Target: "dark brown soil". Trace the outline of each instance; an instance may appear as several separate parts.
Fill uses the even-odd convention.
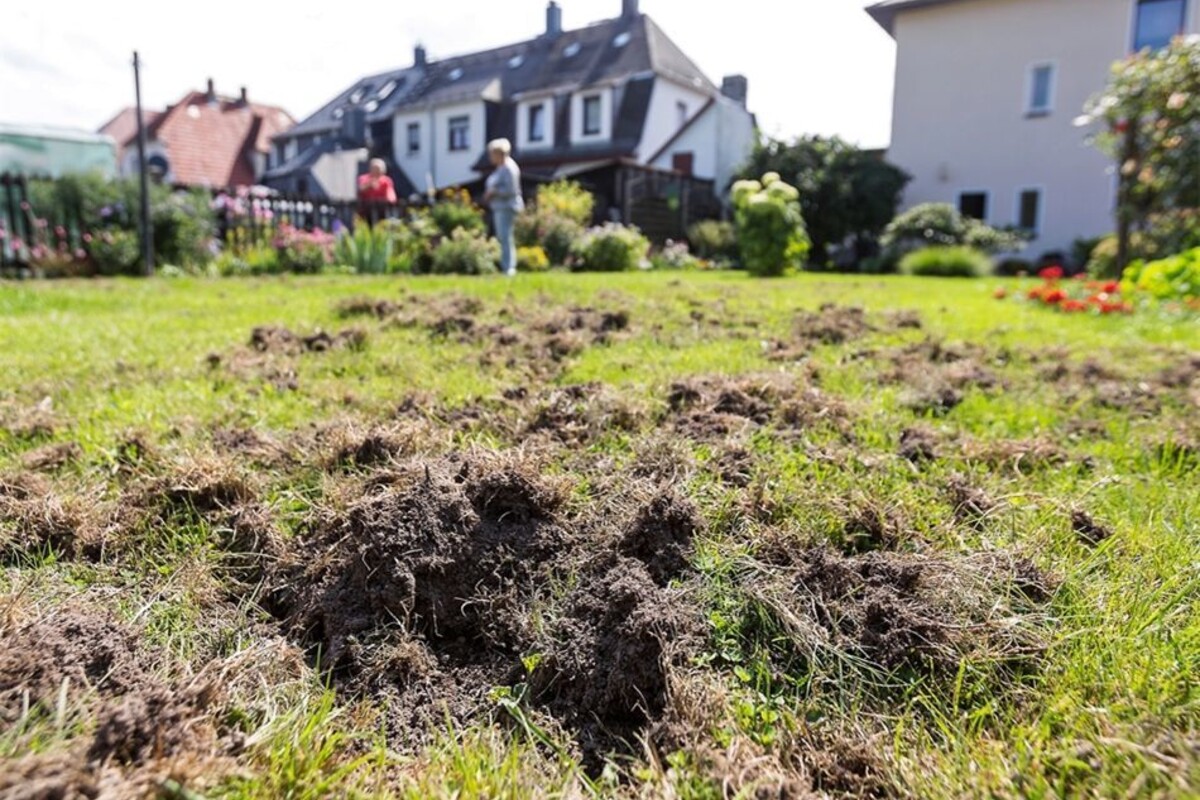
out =
[[[130,693],[108,704],[99,714],[98,722],[88,754],[89,759],[96,762],[114,762],[126,765],[134,765],[158,759],[172,757],[189,750],[198,750],[197,742],[211,742],[216,736],[204,713],[213,700],[214,692],[211,686],[182,689],[153,685],[139,687],[139,691]]]
[[[63,496],[58,488],[45,477],[33,471],[0,476],[0,561],[7,562],[23,554],[43,554],[49,551],[70,558],[97,559],[119,527],[120,511],[109,503],[95,497],[76,495]]]
[[[970,484],[966,478],[955,474],[948,483],[947,490],[953,510],[954,518],[958,523],[978,530],[983,528],[989,515],[997,508],[997,503],[984,491]]]
[[[1088,546],[1094,547],[1112,537],[1113,533],[1110,528],[1097,522],[1092,516],[1081,510],[1076,509],[1071,514],[1071,525],[1073,530],[1080,542]]]
[[[274,326],[263,326],[253,329],[249,343],[251,348],[261,353],[277,353],[294,355],[306,352],[323,352],[340,348],[359,349],[366,343],[367,335],[362,329],[351,328],[332,334],[319,330],[307,336],[297,334],[286,328]]]
[[[646,413],[634,406],[613,390],[602,384],[594,383],[551,390],[527,402],[534,409],[531,418],[523,425],[525,434],[545,434],[562,443],[583,444],[592,442],[605,435],[620,432],[630,433],[639,430],[646,422]]]
[[[53,472],[78,462],[83,456],[83,449],[77,442],[59,442],[41,446],[23,454],[21,458],[22,465],[28,470],[42,472]]]
[[[850,414],[844,403],[799,379],[774,375],[738,378],[702,377],[676,383],[671,386],[667,398],[670,419],[673,427],[679,434],[696,441],[714,441],[726,439],[737,433],[772,424],[780,431],[798,433],[821,426],[831,427],[845,435],[849,435]]]
[[[19,759],[6,761],[0,771],[0,797],[4,800],[99,800],[103,795],[101,775],[87,766],[85,757],[81,753],[68,753],[28,755]]]
[[[914,463],[919,463],[933,461],[939,457],[939,437],[931,429],[922,427],[905,428],[901,433],[898,454],[903,458]]]
[[[65,685],[69,701],[93,690],[103,699],[119,697],[141,688],[149,680],[144,661],[139,653],[136,633],[114,619],[93,610],[67,609],[54,616],[33,621],[4,633],[5,646],[0,649],[0,720],[10,723],[18,718],[27,693],[31,705],[39,704],[52,709]]]
[[[667,642],[679,639],[695,612],[660,585],[685,574],[693,536],[702,528],[697,509],[670,490],[649,498],[623,531],[611,530],[613,519],[578,520],[564,512],[565,491],[522,464],[481,457],[459,457],[437,462],[408,462],[368,479],[361,498],[343,512],[329,512],[315,523],[312,537],[277,574],[275,586],[291,632],[317,649],[344,691],[392,696],[393,722],[399,737],[417,741],[446,718],[467,720],[489,711],[488,695],[496,686],[531,687],[530,700],[573,730],[582,752],[593,762],[650,723],[664,708],[667,695]],[[565,596],[555,597],[553,586],[574,585]]]

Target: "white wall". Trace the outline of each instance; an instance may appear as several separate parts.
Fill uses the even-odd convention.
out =
[[[1067,250],[1076,237],[1101,235],[1113,229],[1114,180],[1108,159],[1086,142],[1086,131],[1072,124],[1090,97],[1104,88],[1111,64],[1128,53],[1133,41],[1134,0],[973,0],[904,11],[896,19],[897,61],[894,118],[890,160],[914,176],[905,194],[905,206],[928,202],[957,203],[960,191],[989,192],[988,222],[997,226],[1017,223],[1019,193],[1025,189],[1042,188],[1041,233],[1026,252],[1033,257],[1050,250]],[[1030,66],[1048,62],[1056,64],[1053,110],[1047,116],[1027,117]],[[1193,0],[1188,23],[1194,31],[1200,20],[1200,0]]]
[[[678,112],[677,103],[683,102],[687,108],[687,119],[691,119],[709,100],[709,96],[692,88],[687,88],[659,76],[654,82],[641,142],[638,149],[638,158],[647,159],[652,156],[677,133],[681,126]]]
[[[394,119],[393,146],[397,162],[420,191],[425,191],[428,174],[432,173],[436,189],[472,182],[481,176],[473,167],[483,154],[486,144],[486,108],[482,100],[451,105],[429,110],[398,113]],[[469,149],[454,153],[449,148],[449,120],[459,116],[466,116],[470,121]],[[415,157],[409,157],[407,151],[407,126],[411,121],[421,124],[421,152]]]
[[[714,180],[717,193],[723,195],[733,176],[751,154],[755,143],[755,130],[752,115],[739,104],[725,97],[720,98],[656,159],[649,165],[665,169],[672,169],[674,155],[678,153],[694,153],[694,173],[696,177]]]

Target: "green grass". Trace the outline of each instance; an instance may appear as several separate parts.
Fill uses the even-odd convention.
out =
[[[722,797],[711,752],[751,752],[763,773],[800,774],[815,736],[871,743],[886,791],[922,797],[1200,797],[1200,496],[1194,452],[1158,453],[1163,436],[1199,436],[1200,386],[1157,390],[1162,408],[1150,417],[1093,402],[1088,384],[1069,392],[1040,376],[1053,364],[1096,360],[1135,385],[1200,349],[1200,327],[1187,318],[1068,316],[992,295],[999,281],[817,276],[758,282],[738,273],[709,274],[543,275],[504,279],[342,277],[221,281],[177,280],[0,284],[0,475],[18,472],[29,451],[53,441],[77,441],[85,456],[53,477],[61,491],[121,496],[121,444],[137,433],[169,460],[207,452],[215,428],[252,428],[282,439],[313,425],[390,420],[408,397],[452,411],[535,380],[518,365],[485,359],[491,345],[431,337],[428,329],[338,317],[337,303],[357,295],[394,300],[416,294],[418,309],[452,295],[480,298],[485,320],[501,319],[503,309],[628,308],[632,332],[565,360],[550,381],[563,386],[597,381],[659,420],[670,385],[687,377],[817,373],[819,389],[847,407],[851,438],[820,424],[794,436],[766,427],[751,438],[751,486],[735,489],[715,477],[716,445],[683,444],[701,463],[685,485],[710,522],[693,560],[711,638],[694,667],[711,700],[710,750],[619,762],[604,776],[587,778],[535,724],[444,729],[429,749],[413,753],[389,743],[372,703],[340,697],[307,665],[287,683],[237,689],[247,746],[235,761],[202,767],[192,783],[212,797],[519,797],[611,795]],[[797,657],[785,621],[751,589],[763,536],[843,546],[846,512],[874,503],[902,522],[901,552],[948,559],[1003,552],[1027,557],[1056,580],[1048,603],[1013,629],[1028,627],[1044,646],[1034,668],[1009,676],[1003,664],[965,659],[953,680],[922,680],[835,652]],[[0,625],[19,608],[49,609],[90,591],[188,670],[256,651],[265,619],[245,600],[215,615],[228,580],[208,521],[177,508],[142,533],[136,560],[85,566],[53,553],[23,553],[0,574]],[[985,348],[1001,387],[964,389],[962,403],[942,416],[916,414],[905,405],[907,386],[881,382],[882,353],[930,338]],[[260,325],[281,325],[301,333],[358,326],[369,332],[365,347],[283,359],[300,387],[291,392],[227,366]],[[802,364],[770,361],[764,342],[793,339],[794,315],[827,303],[862,306],[878,330],[845,344],[816,347]],[[243,465],[287,532],[298,530],[312,509],[337,502],[335,482],[310,465],[284,472]],[[0,757],[65,748],[89,726],[76,709],[51,709],[0,734]],[[582,458],[626,465],[670,433],[651,423],[554,456],[554,469],[569,475]],[[958,475],[999,501],[980,526],[959,525],[943,488]],[[1045,440],[1061,448],[1067,463],[1041,467],[970,454],[1019,440]],[[902,430],[924,425],[943,438],[946,455],[922,467],[894,457]],[[1069,520],[1074,509],[1085,510],[1115,534],[1094,549],[1079,543]],[[486,425],[457,431],[456,441],[519,449],[524,443]],[[52,434],[24,432],[19,422],[38,404],[56,421]],[[924,330],[890,329],[884,313],[900,309],[920,312]],[[575,502],[587,503],[586,476],[580,476]]]

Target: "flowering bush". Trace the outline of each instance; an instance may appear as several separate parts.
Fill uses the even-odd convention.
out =
[[[668,240],[663,248],[651,257],[651,262],[654,268],[660,270],[691,270],[702,269],[708,266],[704,261],[691,254],[688,244],[684,242],[676,242]]]
[[[733,261],[737,259],[738,251],[736,232],[733,224],[725,221],[711,220],[703,220],[692,225],[688,230],[688,239],[693,253],[702,259],[711,260]]]
[[[1022,235],[1016,232],[995,229],[982,222],[963,215],[952,204],[928,203],[916,206],[895,218],[885,229],[881,242],[885,249],[885,258],[895,263],[907,253],[923,247],[936,246],[954,247],[959,246],[971,247],[988,254],[1018,251],[1024,247],[1025,241]]]
[[[544,216],[568,219],[584,227],[590,224],[593,218],[595,202],[594,196],[575,181],[558,181],[538,187],[535,203],[536,209]]]
[[[650,243],[637,228],[616,223],[607,224],[590,229],[573,249],[572,269],[576,271],[609,272],[629,271],[641,268],[648,264],[647,259]]]
[[[540,247],[519,247],[517,253],[517,267],[519,272],[544,272],[550,269],[550,261],[544,249]]]
[[[482,210],[473,203],[469,193],[465,190],[447,190],[439,201],[432,206],[429,211],[430,217],[443,236],[450,236],[460,228],[470,232],[485,232],[487,227]]]
[[[310,232],[298,229],[288,224],[281,224],[278,229],[273,243],[278,255],[278,267],[279,271],[306,274],[316,274],[332,263],[332,252],[335,240],[333,235],[320,230]]]
[[[140,273],[141,266],[140,237],[134,232],[118,229],[85,235],[86,247],[94,263],[98,274],[107,276],[120,275],[135,275]]]
[[[1089,281],[1085,275],[1080,275],[1075,279],[1065,281],[1065,270],[1060,266],[1049,266],[1039,273],[1042,283],[1027,291],[1024,297],[1029,301],[1067,313],[1090,313],[1102,315],[1130,313],[1133,309],[1132,305],[1123,299],[1121,286],[1116,281]],[[999,289],[995,295],[999,300],[1010,296],[1007,289]]]
[[[568,216],[557,214],[539,207],[534,207],[527,210],[517,217],[515,229],[515,237],[519,245],[525,247],[541,246],[553,265],[565,265],[569,259],[573,248],[585,233],[585,226]]]
[[[490,239],[479,232],[460,228],[455,230],[450,237],[442,239],[433,252],[431,267],[434,274],[454,274],[481,275],[497,272],[500,255],[499,244],[494,239]]]
[[[1200,248],[1195,248],[1175,256],[1147,263],[1140,261],[1135,262],[1126,269],[1121,284],[1122,292],[1131,296],[1138,292],[1160,301],[1178,301],[1200,311]]]
[[[988,274],[992,267],[990,258],[980,250],[971,247],[959,246],[954,247],[936,246],[914,251],[905,256],[900,263],[900,272],[916,276],[958,277],[972,278]]]
[[[743,266],[752,273],[762,276],[778,276],[802,268],[810,246],[800,208],[798,189],[780,180],[778,173],[766,173],[761,181],[743,180],[735,183],[732,190],[737,236],[739,241]]]

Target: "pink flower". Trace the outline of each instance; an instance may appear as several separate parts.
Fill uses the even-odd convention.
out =
[[[77,248],[74,253],[74,257],[78,260],[84,260],[87,255],[85,251],[81,248]]]
[[[93,236],[89,233],[83,233],[82,239],[85,244],[90,244],[93,240]]]
[[[65,238],[67,234],[65,227],[61,226],[56,226],[54,230],[55,230],[55,235],[59,238]]]

